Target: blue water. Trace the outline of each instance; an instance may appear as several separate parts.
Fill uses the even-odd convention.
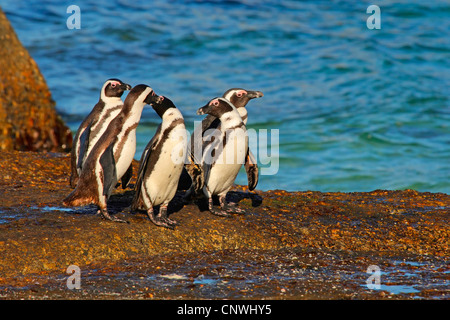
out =
[[[279,140],[269,147],[280,153],[278,174],[261,176],[258,188],[265,190],[271,189],[337,191],[362,191],[411,188],[419,191],[450,192],[450,1],[258,1],[254,0],[216,1],[135,1],[12,1],[0,0],[0,5],[11,21],[20,39],[37,62],[48,83],[60,113],[74,132],[98,99],[99,91],[106,78],[117,77],[133,85],[147,83],[158,93],[170,97],[183,112],[188,128],[192,131],[193,121],[203,118],[195,115],[196,109],[232,86],[264,91],[265,97],[249,102],[249,129],[279,129]],[[138,131],[137,159],[155,131],[159,119],[151,108],[144,111]],[[366,9],[372,3],[381,7],[381,30],[368,30]],[[80,5],[81,12],[81,29],[68,30],[66,8],[72,4]],[[237,183],[245,183],[246,175],[242,172],[238,177]]]

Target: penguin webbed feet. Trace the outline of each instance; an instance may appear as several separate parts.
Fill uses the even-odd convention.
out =
[[[154,214],[153,207],[147,210],[147,215],[149,218],[155,225],[167,228],[173,230],[178,224],[179,223],[174,220],[168,218],[167,210],[167,206],[160,206],[160,209],[158,214],[156,215]]]
[[[211,213],[215,215],[226,217],[231,217],[231,214],[245,214],[244,210],[237,207],[235,203],[227,203],[225,199],[225,196],[220,196],[219,199],[221,210],[217,209],[215,209],[213,205],[213,201],[212,197],[208,199],[208,208]]]
[[[101,215],[101,216],[103,219],[115,222],[125,223],[129,223],[130,222],[116,217],[114,216],[112,216],[108,213],[107,208],[101,208],[98,210]]]
[[[242,215],[246,213],[244,209],[239,208],[236,203],[235,203],[230,202],[225,204],[223,209],[227,212],[233,214],[242,214]]]
[[[236,214],[245,214],[245,210],[242,209],[238,207],[236,203],[226,201],[226,197],[225,195],[219,197],[219,201],[222,209],[226,211],[227,213]]]
[[[231,215],[225,211],[218,209],[216,209],[212,207],[213,208],[209,208],[209,211],[213,214],[217,216],[226,217],[231,217]]]

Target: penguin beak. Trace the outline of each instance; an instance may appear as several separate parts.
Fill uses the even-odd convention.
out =
[[[210,110],[211,107],[208,104],[202,107],[197,110],[197,115],[202,115],[207,114]]]
[[[125,90],[131,90],[132,89],[131,85],[124,83],[122,83],[122,89]]]
[[[163,102],[164,98],[164,96],[155,96],[154,101],[153,100],[152,104],[161,104]]]
[[[164,98],[155,94],[153,90],[146,98],[144,101],[146,104],[150,104],[154,103],[159,104],[163,101]]]
[[[256,98],[262,97],[265,95],[260,91],[247,91],[247,97],[251,99]]]

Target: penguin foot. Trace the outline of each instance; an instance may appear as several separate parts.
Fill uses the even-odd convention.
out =
[[[160,211],[158,215],[157,216],[160,220],[164,221],[169,224],[175,226],[179,224],[176,221],[169,218],[167,212],[167,205],[160,207]]]
[[[222,196],[218,198],[222,209],[231,214],[245,214],[245,211],[237,206],[237,204],[232,202],[226,202],[225,197],[226,196]]]
[[[178,222],[172,219],[168,218],[164,219],[164,221],[165,221],[169,224],[173,226],[178,226],[179,224]]]
[[[153,209],[149,209],[147,212],[147,215],[152,222],[153,223],[158,226],[164,227],[169,229],[173,230],[175,225],[177,225],[177,223],[173,220],[170,219],[166,217],[161,216],[161,214],[158,214],[156,217],[154,214]]]
[[[149,217],[150,219],[155,225],[167,228],[173,230],[174,230],[175,226],[162,219],[156,218],[157,217],[150,218],[150,215]]]
[[[212,208],[212,209],[210,208],[209,210],[212,214],[223,217],[231,217],[231,215],[226,211],[216,209]]]
[[[237,206],[235,203],[227,203],[223,209],[228,213],[235,214],[242,214],[242,215],[246,213],[245,210],[238,207]]]
[[[213,202],[212,198],[209,198],[208,201],[208,208],[211,213],[218,216],[226,217],[230,217],[230,214],[223,210],[219,210],[214,208],[213,203]]]
[[[116,217],[114,216],[109,215],[106,208],[104,209],[99,210],[103,219],[115,222],[128,223],[130,222]]]

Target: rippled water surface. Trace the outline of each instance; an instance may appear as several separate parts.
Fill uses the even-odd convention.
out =
[[[265,97],[249,102],[249,128],[258,129],[279,130],[278,141],[268,136],[269,155],[279,153],[279,168],[277,174],[260,176],[259,189],[271,189],[337,191],[367,191],[380,188],[393,189],[412,188],[418,190],[450,193],[450,3],[446,1],[379,1],[381,12],[381,30],[369,30],[366,25],[368,3],[349,1],[159,1],[89,1],[77,2],[81,10],[81,30],[66,28],[67,8],[72,1],[0,1],[0,5],[11,21],[20,39],[36,60],[50,87],[59,111],[74,132],[97,101],[102,84],[107,78],[117,77],[131,84],[147,83],[158,93],[170,97],[183,112],[189,131],[201,117],[195,115],[196,109],[233,86],[264,91]],[[151,108],[144,111],[138,134],[137,159],[152,136],[160,120]],[[245,183],[246,175],[240,173],[237,183]]]

